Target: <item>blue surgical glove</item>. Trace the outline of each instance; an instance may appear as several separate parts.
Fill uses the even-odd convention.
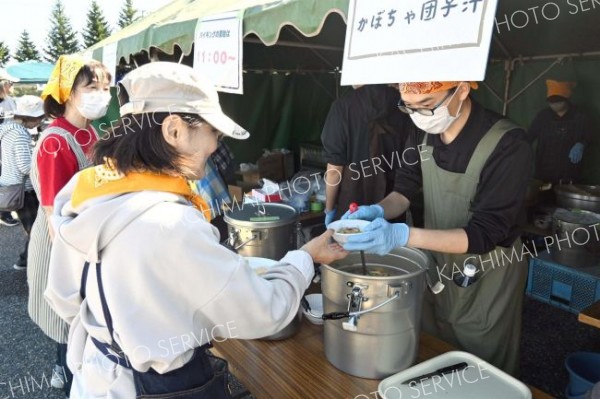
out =
[[[329,224],[333,222],[336,214],[336,209],[333,209],[329,211],[325,210],[325,225],[327,228]]]
[[[583,142],[582,144],[578,142],[572,147],[570,151],[569,156],[571,163],[576,164],[578,164],[582,159],[584,148]]]
[[[360,205],[356,211],[352,213],[348,210],[342,217],[341,219],[358,219],[363,220],[372,221],[378,218],[384,218],[384,209],[379,205]]]
[[[363,229],[363,234],[351,235],[343,246],[346,251],[363,251],[380,255],[386,255],[393,249],[397,247],[403,247],[407,245],[409,237],[409,226],[403,223],[390,223],[381,218],[377,218]]]

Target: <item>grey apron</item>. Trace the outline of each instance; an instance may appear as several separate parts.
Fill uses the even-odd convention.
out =
[[[427,292],[425,296],[422,321],[423,330],[465,351],[472,353],[511,374],[516,375],[518,371],[522,303],[527,272],[527,262],[521,254],[522,248],[521,240],[516,240],[512,248],[497,247],[492,252],[482,255],[429,252],[436,266],[428,272],[434,281],[440,280],[447,286],[438,296]],[[471,204],[474,199],[482,169],[503,135],[517,126],[506,120],[500,120],[485,135],[478,144],[464,174],[446,171],[437,166],[433,156],[433,146],[424,145],[421,165],[425,206],[425,229],[454,229],[466,226],[471,217]],[[450,278],[463,270],[464,263],[473,263],[478,269],[478,281],[465,288],[458,287]]]

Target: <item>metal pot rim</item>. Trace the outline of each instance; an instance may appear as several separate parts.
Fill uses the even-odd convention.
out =
[[[403,258],[410,262],[419,268],[419,270],[400,275],[390,276],[367,276],[359,274],[349,273],[339,269],[327,264],[321,264],[332,271],[348,277],[355,278],[359,278],[374,281],[388,282],[400,279],[407,279],[419,276],[421,274],[426,272],[427,268],[414,261],[410,259],[396,254],[391,253],[385,256],[390,256]],[[385,265],[388,267],[394,268],[401,269],[401,267],[393,265]],[[346,264],[341,266],[347,266]]]
[[[230,211],[224,213],[223,217],[225,222],[230,225],[234,227],[254,229],[268,228],[272,228],[286,226],[292,224],[296,222],[298,218],[298,214],[293,207],[285,204],[265,203],[264,206],[276,206],[289,209],[294,211],[294,215],[289,217],[284,218],[274,221],[268,221],[264,222],[244,220],[237,219],[232,217],[232,212]]]
[[[590,185],[558,185],[554,187],[555,195],[562,196],[568,198],[576,199],[584,201],[596,202],[600,202],[600,195],[596,196],[597,195],[588,195],[574,192],[567,189],[566,188],[570,186],[591,187],[589,188],[600,189],[600,186]]]

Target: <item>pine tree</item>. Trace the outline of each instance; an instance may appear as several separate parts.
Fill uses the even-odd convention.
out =
[[[110,28],[96,0],[92,0],[89,12],[88,10],[86,27],[82,34],[85,47],[88,48],[109,36],[110,36]]]
[[[52,25],[48,37],[48,47],[44,50],[46,54],[45,59],[49,62],[53,63],[62,55],[73,54],[79,50],[79,46],[77,38],[69,19],[65,14],[64,6],[61,0],[56,0],[51,16]]]
[[[0,41],[0,67],[4,67],[4,66],[10,59],[10,50],[8,46],[2,41]]]
[[[125,2],[119,16],[118,24],[120,28],[124,28],[132,23],[136,20],[136,16],[137,10],[133,8],[132,0],[125,0]]]
[[[40,56],[38,51],[35,45],[31,40],[28,32],[25,29],[21,34],[16,52],[15,51],[14,57],[17,61],[22,62],[30,60],[40,61]]]

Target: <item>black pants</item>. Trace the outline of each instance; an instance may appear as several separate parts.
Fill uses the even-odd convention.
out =
[[[39,202],[34,191],[26,191],[24,198],[24,207],[17,211],[17,214],[21,222],[21,223],[27,234],[27,238],[24,249],[19,256],[19,264],[26,265],[28,252],[29,239],[32,227],[37,215],[38,208],[39,206]]]
[[[63,390],[67,397],[69,397],[72,383],[73,379],[73,375],[70,371],[67,365],[67,344],[57,344],[57,365],[61,367],[61,371],[64,381],[64,385]]]

